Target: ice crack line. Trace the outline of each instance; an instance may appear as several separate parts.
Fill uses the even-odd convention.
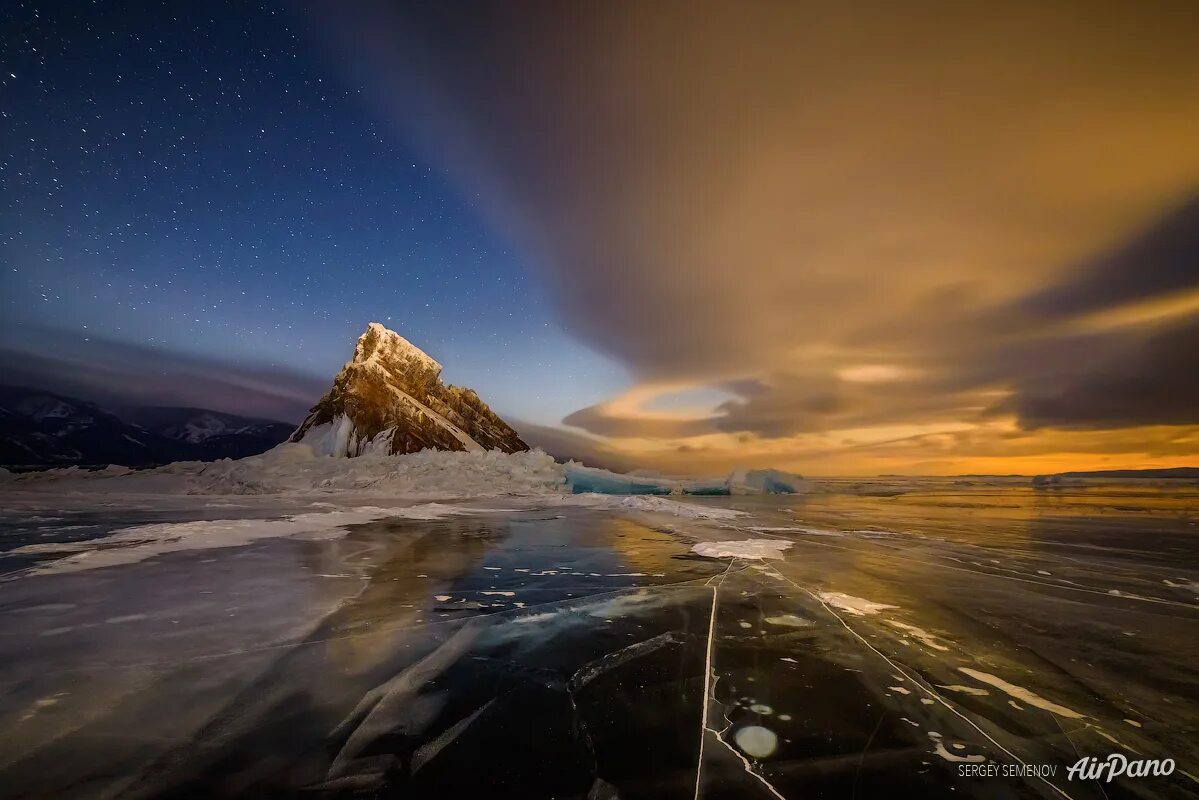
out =
[[[737,560],[733,559],[724,573],[720,574],[720,581],[711,586],[712,590],[712,600],[706,646],[703,695],[701,718],[701,726],[694,798],[698,800],[700,793],[704,747],[708,725],[708,715],[713,673],[712,664],[715,619],[717,607],[718,589]],[[711,578],[708,583],[711,584]]]
[[[730,724],[722,731],[717,731],[709,726],[709,709],[715,685],[715,678],[712,664],[713,660],[715,619],[718,603],[718,592],[728,574],[736,563],[736,559],[731,559],[728,569],[721,573],[717,582],[711,585],[712,591],[712,600],[707,639],[705,662],[705,677],[701,720],[700,741],[697,765],[694,798],[698,800],[700,796],[704,747],[706,733],[712,733],[719,742],[741,761],[746,772],[760,782],[779,800],[787,800],[765,778],[753,770],[752,765],[742,754],[723,739],[722,734],[728,730],[731,725],[726,716],[724,720]]]
[[[1014,761],[1022,766],[1026,766],[1025,762],[987,733],[978,725],[932,688],[913,671],[909,672],[879,650],[847,624],[844,619],[831,608],[818,595],[796,583],[771,566],[769,573],[808,595],[819,604],[845,628],[849,633],[893,668],[898,673],[910,681],[933,700],[964,721]],[[1041,776],[1039,780],[1055,792],[1068,800],[1073,800],[1072,796]]]

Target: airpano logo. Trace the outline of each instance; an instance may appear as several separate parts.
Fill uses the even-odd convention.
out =
[[[1067,775],[1069,780],[1102,780],[1108,783],[1121,775],[1135,778],[1153,776],[1168,776],[1174,772],[1175,764],[1174,759],[1129,759],[1122,754],[1114,753],[1103,760],[1093,757],[1084,757],[1068,768]]]
[[[1115,753],[1102,760],[1095,757],[1082,757],[1066,770],[1068,780],[1090,780],[1110,782],[1121,776],[1132,778],[1171,775],[1175,770],[1174,759],[1129,759],[1121,753]],[[986,778],[1051,778],[1057,776],[1059,767],[1055,764],[1030,764],[1022,763],[1010,764],[987,762],[983,763],[958,763],[958,774],[963,777]]]

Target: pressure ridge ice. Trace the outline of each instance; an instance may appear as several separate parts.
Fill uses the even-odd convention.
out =
[[[305,442],[287,442],[259,456],[213,462],[179,462],[156,469],[133,471],[122,468],[90,471],[74,468],[33,473],[0,475],[0,480],[15,488],[181,494],[234,494],[261,495],[287,493],[350,493],[431,499],[520,495],[594,494],[619,496],[784,493],[807,491],[807,483],[797,475],[772,470],[738,471],[724,479],[698,480],[676,477],[619,474],[570,462],[562,465],[540,450],[506,453],[496,450],[449,451],[427,450],[401,455],[389,455],[385,449],[369,450],[355,458],[333,457]]]

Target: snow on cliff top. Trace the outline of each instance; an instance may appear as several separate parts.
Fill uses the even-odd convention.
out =
[[[371,322],[362,336],[358,339],[352,363],[368,364],[381,366],[391,361],[406,360],[415,360],[428,369],[440,373],[442,365],[402,336],[377,322]],[[373,346],[368,354],[367,349],[373,333],[374,337]]]

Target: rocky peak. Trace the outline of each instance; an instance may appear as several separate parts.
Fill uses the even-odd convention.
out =
[[[373,321],[358,339],[353,357],[336,376],[332,389],[312,409],[309,416],[291,437],[291,441],[302,441],[330,456],[356,456],[368,451],[398,454],[415,452],[426,448],[446,450],[498,450],[509,452],[528,450],[528,445],[469,388],[447,385],[440,380],[442,365],[400,335]]]
[[[439,376],[443,366],[403,337],[376,322],[371,322],[362,336],[358,338],[352,363],[375,365],[384,369],[394,369],[400,365],[419,370],[430,372],[435,376]]]

